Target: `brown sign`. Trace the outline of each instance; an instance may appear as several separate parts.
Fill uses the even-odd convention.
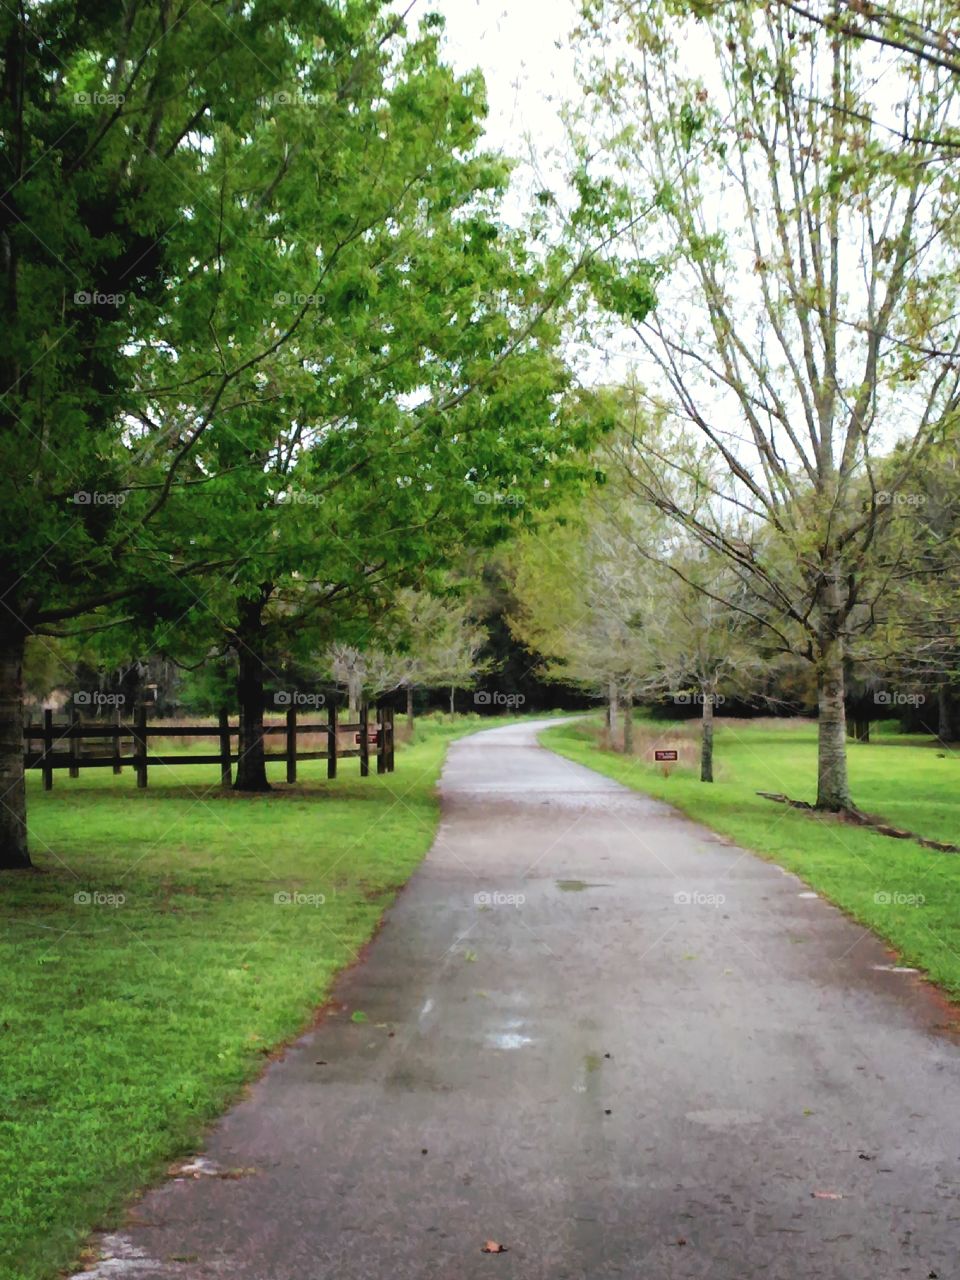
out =
[[[655,750],[655,760],[659,762],[674,761],[678,761],[678,751],[665,749],[661,750]]]

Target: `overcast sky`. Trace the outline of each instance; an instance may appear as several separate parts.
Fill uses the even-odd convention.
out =
[[[516,153],[520,151],[524,134],[530,132],[544,148],[561,142],[563,134],[556,114],[559,101],[575,92],[572,54],[566,38],[576,19],[576,8],[569,0],[437,0],[417,0],[423,12],[434,10],[446,18],[448,56],[459,71],[479,66],[486,78],[490,107],[488,134],[492,146]]]
[[[562,102],[575,100],[578,90],[569,35],[577,20],[577,4],[572,0],[418,0],[411,16],[432,11],[442,13],[446,20],[446,49],[448,61],[460,72],[479,67],[485,76],[489,105],[487,145],[536,166],[540,179],[533,185],[556,188],[567,170],[565,132],[558,115]],[[612,354],[601,345],[589,350],[574,346],[567,349],[583,382],[605,382],[625,375],[631,361],[618,354],[622,345],[633,346],[626,332],[615,342]],[[527,202],[531,170],[516,174],[514,199],[506,203],[506,215],[518,214]]]

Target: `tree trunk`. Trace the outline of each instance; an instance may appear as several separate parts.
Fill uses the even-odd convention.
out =
[[[713,782],[713,750],[714,728],[714,696],[712,692],[703,692],[702,698],[701,751],[701,761],[700,778],[701,782]]]
[[[957,735],[957,720],[954,693],[949,682],[943,680],[938,687],[938,737],[941,742],[948,743],[956,741]]]
[[[870,721],[858,715],[847,717],[847,723],[846,730],[848,738],[854,741],[865,743],[869,743],[870,737]]]
[[[818,785],[816,809],[837,812],[853,807],[849,792],[847,771],[844,693],[843,648],[841,639],[829,633],[821,639],[817,669],[818,683]]]
[[[359,672],[351,668],[347,673],[348,709],[351,719],[359,714],[362,695],[362,684]]]
[[[618,698],[616,685],[614,681],[610,681],[608,688],[608,702],[607,719],[610,742],[611,746],[615,748],[616,743],[617,723],[617,704]]]
[[[451,686],[450,691],[450,713],[451,715],[455,714],[455,686]]]
[[[239,721],[237,773],[233,789],[242,792],[265,792],[271,790],[266,774],[263,731],[264,715],[264,669],[263,654],[264,642],[262,621],[263,601],[243,600],[238,607],[237,648],[238,667],[237,686]]]
[[[407,686],[406,693],[406,713],[407,727],[410,734],[414,733],[414,724],[415,720],[414,713],[414,692],[412,686]]]
[[[0,798],[0,869],[25,869],[31,866],[27,842],[25,785],[23,758],[23,680],[22,675],[25,633],[19,628],[7,630],[7,635],[0,647]]]
[[[623,753],[632,756],[633,752],[633,697],[631,693],[626,693],[623,699],[624,722],[623,727]]]

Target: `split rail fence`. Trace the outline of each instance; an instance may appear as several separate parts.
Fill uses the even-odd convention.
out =
[[[223,786],[232,784],[232,765],[236,762],[239,730],[224,709],[215,725],[178,725],[160,721],[148,723],[146,706],[137,707],[133,721],[124,724],[119,713],[112,723],[84,721],[75,710],[66,723],[56,723],[52,711],[45,710],[42,723],[24,725],[25,768],[42,770],[44,789],[51,790],[56,770],[68,769],[70,778],[77,778],[81,769],[108,766],[118,775],[126,765],[134,768],[139,789],[147,786],[150,767],[219,764]],[[298,761],[327,760],[327,778],[336,778],[339,760],[359,758],[361,777],[369,776],[371,756],[375,759],[377,774],[394,771],[394,712],[392,707],[376,707],[373,719],[366,703],[359,709],[357,721],[340,721],[337,708],[329,705],[326,720],[312,723],[299,722],[296,708],[287,709],[285,723],[264,725],[264,737],[284,737],[282,751],[265,751],[265,760],[286,762],[286,782],[296,783]],[[219,744],[216,754],[150,754],[149,741],[176,738],[215,738]],[[325,734],[327,746],[322,750],[299,750],[298,740],[302,734]],[[354,746],[342,746],[343,736],[353,735]]]

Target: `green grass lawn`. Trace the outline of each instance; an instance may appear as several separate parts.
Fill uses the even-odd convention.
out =
[[[357,760],[343,761],[337,782],[326,782],[324,761],[301,763],[299,785],[286,788],[282,764],[269,766],[278,791],[269,796],[242,797],[220,791],[215,765],[152,770],[149,790],[136,791],[132,771],[87,770],[75,781],[58,772],[52,793],[42,792],[37,774],[30,775],[29,826],[36,873],[0,873],[0,1045],[0,1278],[38,1280],[72,1264],[90,1228],[114,1224],[129,1196],[176,1157],[195,1150],[205,1126],[263,1066],[266,1053],[304,1028],[338,970],[351,962],[431,843],[438,815],[434,786],[449,739],[491,721],[461,716],[421,722],[415,743],[398,751],[396,774],[360,780]],[[277,903],[276,894],[302,895],[299,902]]]
[[[692,761],[665,776],[652,765],[652,747],[677,745],[690,759],[698,726],[672,726],[638,720],[638,753],[632,758],[599,748],[597,723],[583,720],[551,728],[540,735],[543,744],[634,788],[668,801],[714,830],[798,873],[812,886],[891,943],[908,963],[923,969],[954,996],[960,998],[960,855],[928,851],[913,841],[896,840],[836,820],[791,809],[756,796],[758,789],[786,794],[795,799],[816,799],[816,726],[804,721],[717,723],[714,784],[701,784]],[[928,740],[879,735],[872,744],[850,744],[849,765],[853,798],[860,808],[925,837],[960,843],[960,752],[944,752]]]

